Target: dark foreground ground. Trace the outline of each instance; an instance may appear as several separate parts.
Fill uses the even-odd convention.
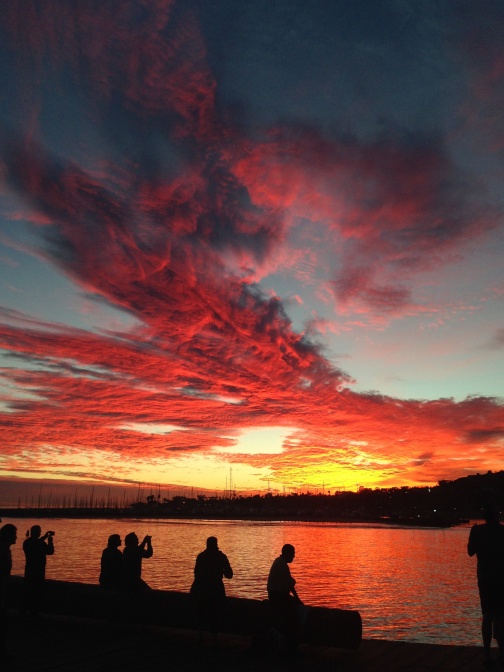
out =
[[[250,638],[220,634],[216,650],[209,642],[202,647],[198,646],[196,632],[148,626],[116,624],[105,621],[45,615],[23,620],[13,612],[8,634],[8,647],[14,658],[12,662],[0,661],[0,671],[37,672],[131,672],[194,672],[201,671],[238,672],[270,672],[282,670],[305,672],[402,672],[424,672],[437,670],[441,672],[476,672],[483,669],[495,671],[501,669],[497,664],[484,668],[482,650],[476,647],[449,646],[373,640],[364,640],[358,651],[352,651],[303,645],[299,656],[289,660],[252,651]]]

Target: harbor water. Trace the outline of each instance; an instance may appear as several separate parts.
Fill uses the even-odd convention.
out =
[[[24,559],[22,545],[26,530],[34,523],[41,525],[42,531],[55,530],[55,555],[48,558],[46,576],[53,579],[91,583],[98,583],[101,553],[111,533],[120,533],[122,541],[128,532],[135,531],[141,540],[146,533],[151,535],[155,555],[143,562],[143,577],[152,588],[182,591],[189,591],[192,580],[195,557],[205,546],[206,537],[217,536],[221,550],[227,554],[234,571],[233,579],[225,582],[227,595],[257,599],[266,599],[266,580],[271,563],[286,542],[296,547],[296,556],[291,568],[300,597],[306,604],[359,610],[363,621],[363,637],[368,638],[444,644],[478,645],[480,641],[480,613],[476,577],[476,559],[468,557],[466,549],[469,526],[444,529],[393,527],[387,525],[290,522],[119,519],[115,520],[50,518],[46,519],[4,519],[2,523],[11,522],[18,527],[18,542],[12,549],[14,574],[23,575]]]

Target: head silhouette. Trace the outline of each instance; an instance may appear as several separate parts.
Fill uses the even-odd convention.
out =
[[[9,523],[0,528],[0,542],[4,543],[10,546],[16,542],[17,538],[17,528],[12,524]]]
[[[38,525],[33,525],[30,529],[29,536],[35,539],[39,538],[41,534],[41,527]]]
[[[292,562],[295,556],[295,547],[290,544],[286,544],[282,547],[282,551],[281,554],[284,559],[288,563]]]
[[[138,539],[137,535],[133,532],[127,534],[124,540],[125,546],[128,547],[133,547],[138,545]]]
[[[499,510],[497,506],[493,503],[487,503],[483,508],[484,514],[484,518],[487,523],[499,523]]]
[[[122,542],[119,534],[113,534],[109,536],[108,540],[108,544],[107,544],[109,548],[116,548],[120,546]]]
[[[211,551],[217,551],[218,549],[218,541],[216,537],[215,536],[211,536],[207,538],[206,545],[207,549]]]

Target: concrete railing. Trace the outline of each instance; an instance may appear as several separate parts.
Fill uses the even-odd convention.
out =
[[[186,629],[197,629],[193,602],[189,593],[159,590],[128,592],[107,591],[96,585],[51,580],[47,580],[40,612],[78,617],[121,621]],[[331,608],[302,606],[299,610],[301,640],[309,644],[349,649],[358,649],[362,638],[362,620],[358,611],[335,609]],[[256,636],[267,631],[270,623],[269,601],[227,597],[225,609],[219,619],[219,631],[223,633]],[[16,608],[22,604],[22,577],[11,577],[10,606]]]

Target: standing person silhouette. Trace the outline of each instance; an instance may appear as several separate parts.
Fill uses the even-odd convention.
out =
[[[113,534],[109,536],[107,547],[103,550],[101,558],[101,569],[99,579],[100,585],[104,588],[113,590],[120,588],[122,577],[123,555],[119,549],[122,543],[119,534]]]
[[[233,571],[226,555],[219,550],[217,537],[209,536],[206,542],[206,549],[197,555],[194,570],[194,580],[190,591],[195,603],[198,623],[199,643],[203,644],[203,631],[206,625],[211,630],[214,646],[216,643],[219,622],[225,603],[226,596],[223,578],[232,579]]]
[[[469,556],[477,555],[477,577],[482,613],[482,638],[486,665],[492,665],[491,648],[492,635],[496,639],[499,649],[500,660],[504,663],[504,526],[500,524],[499,511],[495,506],[489,505],[484,508],[485,523],[475,525],[471,528],[467,548]]]
[[[7,594],[8,584],[12,568],[12,561],[11,546],[17,542],[17,528],[12,524],[6,523],[0,530],[0,670],[4,663],[12,658],[6,649],[7,625],[8,625],[7,612]]]
[[[291,575],[289,565],[295,558],[295,548],[290,544],[286,544],[282,547],[281,554],[274,560],[269,573],[267,584],[267,588],[272,617],[273,626],[279,632],[283,639],[281,646],[288,651],[295,651],[299,645],[297,605],[303,605],[295,589],[296,580]]]
[[[141,578],[142,568],[142,560],[152,557],[153,551],[151,540],[151,536],[146,535],[140,545],[137,535],[133,532],[127,534],[124,541],[125,545],[123,552],[122,577],[122,585],[127,590],[145,590],[150,588],[146,582]]]
[[[23,543],[23,549],[25,556],[24,589],[24,597],[23,614],[28,614],[33,616],[37,615],[42,600],[45,581],[46,560],[48,555],[53,555],[55,551],[53,541],[54,532],[48,531],[41,537],[41,529],[39,525],[33,525],[30,529],[27,537]]]

